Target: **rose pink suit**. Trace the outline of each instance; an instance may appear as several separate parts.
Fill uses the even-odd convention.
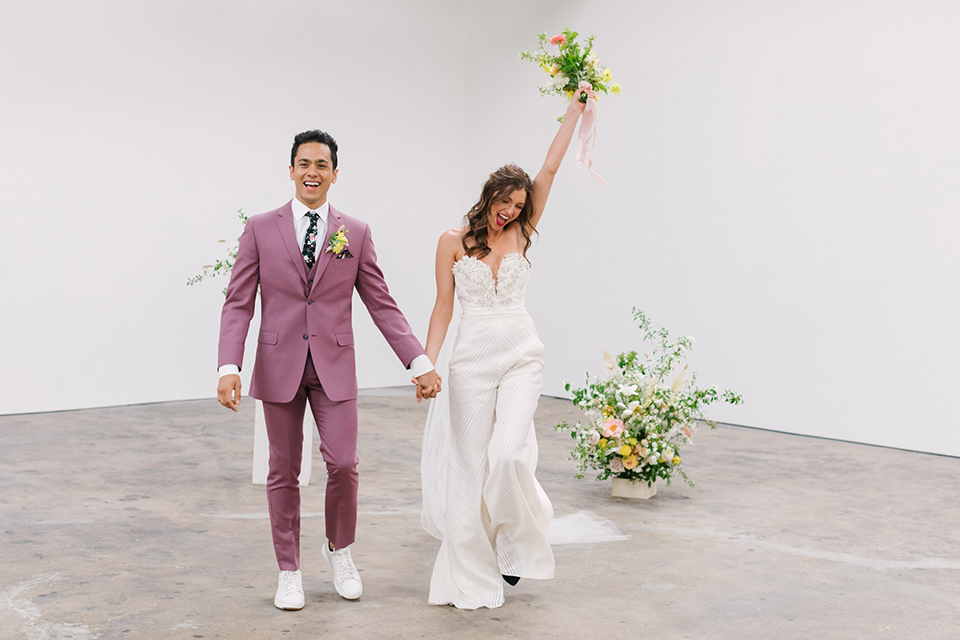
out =
[[[296,236],[290,202],[280,208],[250,218],[241,237],[222,312],[219,345],[219,364],[242,364],[245,340],[260,288],[261,319],[257,351],[249,395],[262,401],[270,447],[267,495],[275,551],[281,571],[299,569],[300,496],[298,480],[302,448],[302,423],[307,400],[316,419],[321,442],[320,447],[328,473],[325,500],[326,535],[337,549],[351,545],[355,537],[357,506],[357,386],[352,314],[353,288],[357,290],[376,325],[405,366],[425,352],[389,292],[378,264],[368,225],[330,207],[326,237],[318,241],[316,264],[308,273]],[[349,245],[341,258],[326,250],[328,237],[342,225],[348,230]]]

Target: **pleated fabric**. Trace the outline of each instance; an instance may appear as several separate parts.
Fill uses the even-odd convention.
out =
[[[448,384],[450,429],[443,541],[431,576],[430,604],[450,604],[465,609],[501,606],[504,599],[502,574],[542,580],[554,577],[554,558],[546,537],[553,511],[550,501],[535,478],[538,452],[533,420],[542,384],[544,348],[522,303],[530,264],[519,254],[508,254],[501,264],[497,282],[485,263],[466,257],[453,267],[463,314],[451,358]]]

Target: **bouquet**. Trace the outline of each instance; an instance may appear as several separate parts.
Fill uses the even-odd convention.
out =
[[[578,462],[577,477],[582,478],[588,469],[596,470],[598,481],[613,477],[645,482],[650,486],[658,477],[670,481],[672,474],[679,474],[689,485],[693,484],[682,468],[681,447],[691,443],[699,420],[703,420],[702,409],[719,400],[735,405],[742,403],[742,397],[728,390],[720,391],[716,386],[700,390],[696,385],[696,373],[687,375],[687,365],[680,366],[687,352],[693,348],[693,339],[685,335],[672,342],[666,329],[654,329],[643,311],[633,309],[633,314],[651,347],[654,355],[641,358],[635,350],[614,356],[605,351],[604,356],[608,371],[604,379],[591,381],[588,374],[586,387],[572,390],[574,404],[585,414],[586,420],[572,426],[565,422],[558,424],[556,430],[569,430],[575,444],[569,458]],[[715,423],[705,420],[714,429]]]
[[[547,39],[546,33],[539,34],[539,49],[535,52],[524,51],[519,54],[522,59],[536,62],[547,73],[551,76],[551,80],[539,86],[540,93],[544,95],[553,94],[563,94],[570,100],[582,82],[589,82],[594,92],[601,91],[605,93],[619,94],[622,88],[619,84],[612,82],[612,71],[601,64],[593,50],[594,36],[588,37],[583,48],[576,42],[577,32],[566,29],[562,33]],[[553,55],[547,51],[548,42],[552,46],[559,46],[559,52]],[[586,103],[587,99],[586,93],[581,93],[580,101]]]

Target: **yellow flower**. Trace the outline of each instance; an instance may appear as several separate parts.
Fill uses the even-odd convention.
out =
[[[629,469],[633,469],[637,467],[639,460],[637,456],[629,456],[623,460],[623,464],[624,468]]]
[[[565,91],[565,93],[568,99],[572,99],[574,94],[573,90],[568,89],[568,90]]]
[[[630,455],[632,451],[632,447],[628,445],[623,445],[619,450],[621,456],[626,457]]]
[[[629,442],[630,445],[636,445],[637,443],[637,439],[635,438],[630,438],[628,442]]]
[[[610,68],[605,68],[601,75],[601,80],[606,83],[612,81],[612,72]]]
[[[614,95],[618,95],[621,93],[622,87],[617,83],[612,83],[610,86],[610,90]]]
[[[607,445],[607,441],[605,438],[601,438],[598,442],[598,446],[601,448],[605,448]]]
[[[675,456],[672,460],[672,464],[675,465],[677,465],[681,463],[681,459],[679,456]]]

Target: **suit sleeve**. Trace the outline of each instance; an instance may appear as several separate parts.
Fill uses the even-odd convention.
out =
[[[356,289],[378,328],[406,369],[415,357],[424,354],[424,349],[413,333],[409,325],[389,291],[382,272],[376,261],[376,254],[369,226],[362,240],[356,283]]]
[[[221,315],[218,356],[218,367],[227,364],[234,364],[242,367],[245,342],[250,323],[254,313],[259,282],[259,256],[254,225],[248,222],[239,240],[237,256],[231,274]]]

